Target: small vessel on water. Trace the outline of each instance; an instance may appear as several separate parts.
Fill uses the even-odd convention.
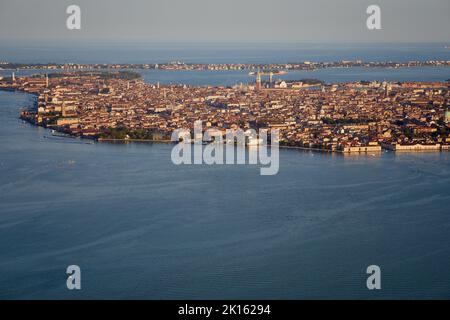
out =
[[[79,137],[76,137],[66,133],[62,133],[57,131],[53,129],[51,131],[52,136],[56,137],[67,138],[77,139]]]

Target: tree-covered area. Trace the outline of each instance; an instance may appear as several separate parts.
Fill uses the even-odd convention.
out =
[[[155,129],[137,129],[131,130],[126,127],[122,125],[114,128],[106,128],[99,134],[99,138],[108,139],[115,139],[122,140],[126,139],[141,140],[153,140],[155,141],[170,140],[170,135],[166,133],[161,132]]]
[[[437,123],[438,126],[437,131],[434,135],[436,136],[439,135],[444,136],[448,136],[450,133],[450,129],[445,122],[443,118],[441,118]]]
[[[112,128],[108,128],[104,130],[100,133],[99,138],[119,139],[125,139],[129,134],[129,129],[123,126],[118,126],[120,127]]]
[[[305,79],[295,80],[285,80],[286,83],[291,83],[302,82],[303,84],[312,85],[323,85],[324,83],[324,81],[318,79],[306,78]]]

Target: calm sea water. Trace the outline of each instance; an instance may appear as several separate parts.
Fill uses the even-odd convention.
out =
[[[285,75],[274,76],[275,80],[279,79],[288,80],[297,80],[309,78],[319,79],[328,83],[337,83],[359,81],[364,80],[371,81],[375,80],[380,81],[445,81],[450,79],[450,67],[418,67],[414,68],[403,68],[399,69],[379,68],[345,68],[324,69],[312,71],[291,71]],[[248,71],[180,71],[158,70],[136,70],[141,74],[143,79],[148,83],[175,84],[182,84],[206,86],[206,85],[225,86],[231,86],[242,83],[254,83],[256,77],[248,75]],[[20,70],[14,72],[18,76],[49,73],[43,70]],[[5,76],[11,76],[11,70],[0,70],[0,75]]]
[[[171,146],[158,144],[87,144],[71,139],[45,138],[49,131],[22,123],[17,117],[20,106],[29,104],[31,97],[20,93],[0,93],[0,298],[62,298],[384,298],[450,298],[450,292],[450,213],[448,209],[450,198],[450,153],[425,153],[349,156],[286,150],[280,152],[280,173],[275,176],[259,176],[259,168],[252,166],[174,166],[170,160]],[[375,263],[382,268],[382,291],[370,293],[365,286],[365,268]],[[65,267],[77,263],[82,269],[82,290],[77,292],[66,290]]]
[[[444,47],[449,43],[371,44],[344,44],[340,43],[332,44],[313,43],[285,44],[281,43],[275,44],[238,44],[234,43],[220,44],[188,43],[180,44],[146,43],[120,43],[94,42],[90,43],[68,42],[50,43],[1,41],[0,46],[0,59],[16,62],[30,62],[43,63],[47,62],[64,63],[70,62],[77,63],[162,63],[174,60],[179,60],[192,63],[284,63],[304,61],[332,61],[360,59],[366,61],[399,61],[422,60],[450,60],[450,50]]]
[[[35,43],[5,43],[0,44],[0,60],[26,63],[30,62],[41,63],[50,62],[65,63],[69,62],[80,63],[162,63],[174,60],[196,63],[284,63],[306,61],[328,61],[351,60],[375,61],[450,60],[450,50],[445,48],[445,44],[438,43],[422,44],[274,44],[182,44],[142,44],[131,43],[127,45],[121,44],[95,43],[89,44],[65,43],[44,45]],[[313,78],[332,83],[367,80],[390,81],[445,81],[450,79],[450,67],[420,67],[399,69],[375,68],[326,69],[311,71],[291,71],[285,75],[275,76],[275,79],[294,80]],[[145,81],[151,83],[171,84],[178,83],[196,85],[231,85],[254,82],[254,76],[249,76],[247,71],[183,71],[139,70]],[[22,70],[15,73],[20,76],[48,72],[43,70]],[[10,76],[11,70],[0,70],[0,76]]]
[[[0,92],[0,298],[63,299],[90,298],[153,298],[157,299],[212,298],[290,299],[303,298],[450,298],[450,210],[450,153],[419,153],[348,156],[292,150],[280,150],[280,173],[275,176],[260,176],[258,166],[174,166],[170,160],[171,146],[163,144],[89,144],[73,139],[47,138],[49,131],[18,121],[20,107],[32,104],[33,97],[20,93]],[[382,268],[382,290],[375,292],[366,290],[366,267],[374,263]],[[66,266],[77,264],[82,268],[82,291],[66,290]],[[175,77],[159,78],[150,70],[145,80],[177,81],[185,74],[177,73]],[[190,83],[202,83],[207,80],[199,77],[191,77]],[[406,80],[413,80],[424,75],[421,70]],[[396,71],[395,77],[408,71]]]

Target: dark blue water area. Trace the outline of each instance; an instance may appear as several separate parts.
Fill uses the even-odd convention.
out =
[[[307,61],[321,62],[326,61],[355,60],[371,61],[450,60],[450,50],[446,47],[447,43],[379,43],[375,44],[355,43],[300,43],[296,44],[280,43],[161,43],[130,42],[127,43],[65,41],[47,43],[35,41],[5,41],[0,42],[0,59],[13,62],[36,63],[151,63],[163,63],[174,60],[179,60],[189,63],[289,63]]]
[[[275,75],[273,80],[291,80],[314,79],[322,80],[326,83],[337,83],[354,82],[363,80],[370,81],[447,81],[450,77],[450,67],[421,67],[394,69],[390,68],[359,68],[342,68],[322,69],[311,71],[298,70],[290,71],[284,75]],[[191,85],[202,85],[200,86],[212,85],[233,86],[233,85],[255,83],[255,77],[249,75],[248,71],[175,71],[153,70],[139,70],[143,78],[147,83],[175,84],[179,83]]]
[[[34,97],[20,93],[0,92],[0,299],[152,298],[157,299],[238,299],[355,298],[359,299],[406,298],[450,298],[450,212],[448,208],[450,197],[450,153],[414,153],[349,156],[294,150],[280,150],[280,172],[274,176],[261,176],[258,165],[174,165],[170,158],[172,144],[87,144],[82,140],[44,137],[51,135],[46,129],[35,127],[18,120],[19,107],[31,104]],[[79,292],[66,289],[66,267],[73,264],[81,266],[82,288]],[[380,265],[382,272],[382,291],[369,291],[366,287],[368,265]]]
[[[0,60],[29,63],[45,63],[50,62],[63,63],[164,63],[175,60],[191,63],[283,63],[309,61],[333,61],[348,60],[379,61],[407,61],[450,60],[450,51],[445,44],[437,43],[397,44],[318,44],[311,43],[293,44],[211,44],[207,44],[121,43],[94,42],[90,43],[66,42],[46,44],[33,42],[18,42],[12,43],[5,41],[0,44]],[[450,77],[450,67],[419,67],[398,69],[384,68],[348,68],[324,69],[312,71],[291,71],[287,74],[275,76],[275,79],[290,80],[299,80],[307,78],[319,79],[328,83],[339,83],[365,80],[390,81],[447,81]],[[212,85],[230,86],[242,83],[247,84],[255,81],[254,76],[250,76],[247,71],[185,71],[139,70],[146,82],[166,84]],[[18,76],[50,72],[43,70],[21,70],[15,72]],[[0,76],[9,76],[12,70],[0,70]]]

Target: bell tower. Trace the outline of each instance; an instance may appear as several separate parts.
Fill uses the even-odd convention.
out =
[[[258,70],[256,77],[256,87],[255,87],[257,91],[261,90],[262,79],[261,78],[261,72]]]

